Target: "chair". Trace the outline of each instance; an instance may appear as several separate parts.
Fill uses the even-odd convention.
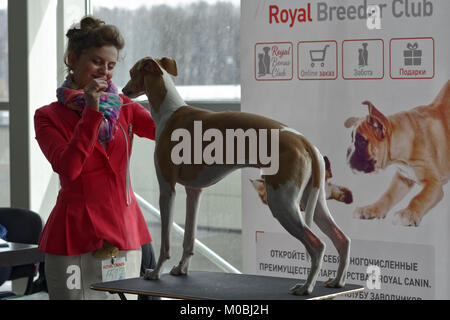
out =
[[[0,224],[6,227],[7,230],[6,241],[29,244],[38,244],[43,227],[43,223],[41,217],[36,213],[30,210],[18,208],[0,208]],[[14,266],[11,270],[8,280],[13,280],[21,278],[28,278],[27,286],[24,295],[27,295],[36,292],[32,283],[37,271],[37,265],[33,264],[28,265]],[[39,264],[39,278],[36,282],[41,287],[45,287],[45,280],[43,263]],[[11,295],[15,295],[12,293],[0,293],[0,298]]]

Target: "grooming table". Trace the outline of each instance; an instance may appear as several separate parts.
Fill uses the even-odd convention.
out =
[[[124,294],[134,294],[163,297],[178,299],[201,300],[312,300],[331,299],[338,296],[359,292],[365,289],[361,286],[349,284],[342,288],[328,288],[324,286],[322,282],[317,281],[315,288],[312,294],[308,296],[297,296],[289,293],[289,289],[302,280],[295,279],[263,276],[238,274],[198,271],[190,271],[187,276],[173,276],[169,274],[162,274],[160,280],[145,280],[142,278],[136,278],[114,281],[93,284],[89,287],[94,290],[105,291],[118,294],[122,300],[126,300]]]

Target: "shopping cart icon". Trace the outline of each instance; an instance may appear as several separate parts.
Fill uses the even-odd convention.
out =
[[[330,45],[325,45],[325,47],[321,50],[310,50],[309,53],[310,53],[311,67],[313,67],[315,66],[315,62],[321,62],[319,66],[324,67],[325,63],[324,62],[326,55],[326,51],[329,46]]]

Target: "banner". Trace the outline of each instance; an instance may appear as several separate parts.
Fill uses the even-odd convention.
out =
[[[448,272],[450,264],[450,111],[450,41],[448,37],[450,0],[351,0],[345,1],[253,0],[241,2],[241,63],[242,111],[259,114],[279,121],[301,133],[328,158],[332,175],[326,181],[328,205],[337,224],[352,239],[350,263],[346,282],[366,287],[363,292],[344,299],[450,299],[450,278]],[[249,179],[260,179],[258,170],[246,169],[242,173],[243,195],[243,260],[245,273],[306,279],[310,266],[302,244],[286,232],[274,218]],[[319,280],[324,282],[335,275],[338,263],[338,255],[331,241],[314,225],[312,229],[327,245]]]

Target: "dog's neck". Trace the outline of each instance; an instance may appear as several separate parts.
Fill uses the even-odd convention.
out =
[[[415,136],[417,133],[408,129],[403,126],[403,121],[400,119],[406,116],[403,112],[397,114],[391,115],[389,118],[391,126],[391,131],[389,145],[389,157],[387,160],[387,164],[394,163],[410,163],[411,156],[416,138]],[[397,147],[401,145],[403,147],[400,149]]]
[[[185,101],[182,98],[178,92],[170,76],[167,72],[163,71],[163,76],[164,84],[166,91],[165,97],[162,97],[162,102],[158,105],[154,102],[150,95],[148,95],[150,106],[150,111],[156,126],[156,142],[165,127],[167,122],[175,111],[179,108],[186,105]]]

